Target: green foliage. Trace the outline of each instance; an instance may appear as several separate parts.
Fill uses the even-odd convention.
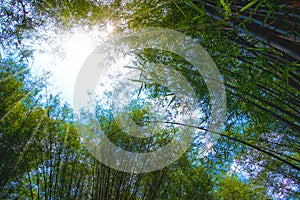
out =
[[[235,200],[245,200],[260,199],[265,200],[267,199],[266,192],[264,188],[260,188],[254,185],[241,182],[236,175],[231,175],[233,176],[226,176],[226,178],[218,183],[219,188],[216,199],[224,200],[228,199]]]
[[[0,168],[1,178],[0,187],[3,188],[6,183],[10,181],[12,177],[15,177],[19,174],[27,170],[25,164],[27,161],[23,159],[24,153],[23,149],[29,140],[32,134],[32,130],[37,126],[39,117],[42,113],[38,110],[32,110],[35,106],[34,97],[39,89],[39,85],[32,85],[28,83],[26,78],[28,71],[27,67],[24,64],[15,62],[10,59],[3,59],[0,63],[1,78],[0,85],[1,92],[0,93],[0,99],[1,103],[0,108],[0,151],[2,163]]]
[[[266,199],[267,191],[270,198],[299,198],[299,131],[299,52],[299,23],[295,20],[299,18],[298,2],[288,3],[280,1],[185,1],[96,1],[64,1],[44,0],[40,1],[1,1],[1,28],[0,105],[0,155],[1,159],[0,172],[0,198],[7,199],[197,199]],[[45,21],[52,22],[57,30],[67,30],[79,25],[102,26],[106,19],[114,21],[119,30],[156,26],[170,28],[185,33],[201,44],[211,55],[223,76],[227,94],[228,110],[225,131],[211,153],[205,158],[200,159],[195,148],[200,145],[196,142],[187,153],[174,163],[162,170],[145,174],[130,174],[117,171],[105,166],[92,157],[80,142],[78,128],[74,122],[72,110],[68,105],[64,105],[57,96],[41,95],[42,81],[31,77],[26,63],[32,52],[22,45],[23,39],[32,39],[30,33],[42,26]],[[207,120],[210,110],[210,100],[207,88],[200,75],[190,64],[170,52],[145,49],[137,53],[137,67],[153,62],[171,65],[190,82],[205,113],[203,120]],[[100,107],[97,114],[97,123],[116,144],[133,151],[146,151],[155,149],[167,143],[176,130],[161,130],[160,137],[141,140],[126,136],[112,117],[111,112]],[[146,126],[149,112],[146,106],[132,103],[127,110],[135,123]],[[155,84],[144,86],[154,98],[169,95],[167,88]],[[239,167],[238,175],[228,176],[233,160]],[[247,174],[247,180],[240,177]]]

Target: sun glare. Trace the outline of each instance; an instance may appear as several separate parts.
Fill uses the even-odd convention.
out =
[[[66,53],[66,58],[70,60],[74,63],[78,64],[82,64],[89,53],[92,52],[93,49],[95,45],[93,45],[93,42],[91,38],[87,33],[77,32],[65,43],[66,49],[65,47],[66,50],[65,55]]]
[[[106,31],[109,33],[112,33],[114,31],[114,27],[111,21],[107,21],[105,24]]]
[[[108,39],[115,30],[113,22],[109,20],[105,20],[104,26],[84,27],[78,27],[66,32],[64,31],[51,31],[51,29],[44,29],[40,31],[42,38],[48,38],[45,40],[35,41],[35,49],[39,50],[34,54],[34,70],[37,75],[39,75],[46,71],[50,72],[53,75],[50,81],[53,86],[53,92],[61,93],[65,100],[72,104],[73,98],[73,89],[77,76],[82,65],[88,56],[103,42]]]
[[[84,30],[84,28],[78,28],[74,29],[70,32],[60,32],[60,34],[56,34],[51,32],[43,32],[43,37],[49,39],[42,41],[36,41],[35,48],[42,51],[37,51],[34,55],[34,68],[35,74],[40,75],[45,71],[49,71],[53,76],[49,80],[53,86],[53,93],[60,93],[66,101],[72,104],[73,92],[75,82],[80,69],[85,60],[93,50],[105,40],[107,39],[107,31],[96,27],[92,28],[93,29]]]

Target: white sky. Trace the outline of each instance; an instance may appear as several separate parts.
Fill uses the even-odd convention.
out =
[[[48,92],[54,95],[60,93],[61,97],[72,106],[73,102],[73,97],[74,85],[79,71],[83,63],[90,53],[100,44],[108,38],[109,34],[113,34],[113,28],[108,26],[107,31],[98,29],[96,27],[91,30],[86,30],[77,28],[69,32],[62,32],[58,34],[50,30],[44,31],[39,31],[39,33],[44,39],[34,41],[33,46],[35,50],[32,71],[35,75],[41,76],[45,72],[50,72],[52,76],[49,81]]]

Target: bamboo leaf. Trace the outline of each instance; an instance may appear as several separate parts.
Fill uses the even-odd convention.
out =
[[[143,83],[145,81],[134,79],[127,79],[130,81]]]
[[[140,89],[139,87],[138,98],[140,96],[143,86],[143,84],[142,82]]]
[[[249,8],[258,2],[258,0],[253,0],[253,1],[249,3],[240,10],[240,12],[242,12],[247,9]]]
[[[167,106],[167,109],[169,107],[171,103],[175,100],[176,96],[173,96],[171,100]]]
[[[182,14],[185,18],[186,16],[183,11],[175,1],[173,0],[173,2]]]
[[[205,15],[206,11],[205,12],[205,7],[203,6],[201,6],[201,9],[191,1],[185,3],[192,8],[200,14],[203,15]]]

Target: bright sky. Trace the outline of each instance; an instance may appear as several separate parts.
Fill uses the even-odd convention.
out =
[[[84,30],[84,28],[77,28],[69,32],[62,32],[58,34],[50,30],[40,31],[39,32],[45,39],[35,41],[33,48],[39,50],[34,53],[33,69],[32,69],[33,73],[40,76],[45,72],[51,72],[51,76],[48,87],[49,93],[54,94],[54,95],[60,93],[60,96],[72,106],[73,102],[73,95],[74,85],[79,71],[86,58],[94,49],[104,41],[108,39],[111,34],[113,34],[114,28],[110,22],[106,24],[106,30],[101,30],[95,27],[90,30]]]

